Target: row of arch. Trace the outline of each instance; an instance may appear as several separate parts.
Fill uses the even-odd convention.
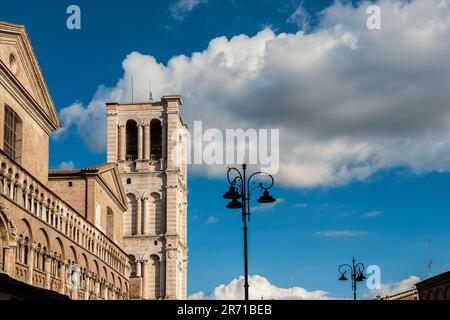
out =
[[[18,279],[39,287],[43,287],[66,294],[72,294],[74,287],[79,299],[90,297],[115,299],[128,297],[128,279],[129,269],[128,256],[106,236],[72,209],[59,198],[15,164],[0,153],[0,194],[7,199],[13,214],[5,212],[0,203],[0,270],[6,271]],[[69,281],[75,274],[78,281],[75,285]],[[13,216],[13,220],[8,216]]]
[[[77,213],[71,209],[65,203],[18,167],[3,158],[0,167],[0,192],[25,210],[62,233],[67,237],[88,251],[93,253],[117,271],[123,274],[127,265],[127,257],[108,237],[113,235],[114,219],[111,209],[107,212],[107,237],[100,231]]]
[[[165,273],[166,267],[164,259],[161,259],[159,255],[153,254],[147,259],[137,259],[134,255],[130,255],[131,277],[143,278],[143,284],[150,284],[142,287],[143,292],[139,295],[145,299],[161,299],[165,297],[165,280],[166,282]]]
[[[147,196],[140,197],[134,193],[127,193],[128,210],[124,213],[123,224],[123,228],[124,236],[129,236],[145,234],[160,235],[165,232],[165,220],[163,206],[163,200],[159,193],[154,192]]]
[[[119,144],[118,148],[119,152],[119,159],[122,160],[133,161],[138,159],[141,160],[158,160],[163,157],[162,152],[163,138],[162,131],[162,122],[158,119],[151,120],[149,124],[144,124],[134,119],[129,119],[124,126],[119,126]]]
[[[44,226],[34,231],[26,218],[21,219],[16,226],[5,213],[1,211],[0,216],[0,270],[12,273],[15,278],[33,285],[62,293],[78,299],[128,299],[128,283],[125,277],[115,272],[107,265],[88,252],[79,250],[75,245],[69,243],[57,235],[49,235]],[[14,267],[6,267],[13,262]]]

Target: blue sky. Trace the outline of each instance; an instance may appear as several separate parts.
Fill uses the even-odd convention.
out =
[[[396,17],[390,14],[390,4],[383,3],[388,34],[368,34],[364,24],[356,25],[367,4],[356,2],[340,6],[330,1],[194,1],[191,10],[177,9],[175,1],[20,1],[2,7],[0,19],[26,26],[52,96],[58,111],[66,110],[63,120],[68,129],[60,138],[51,140],[50,165],[54,169],[64,162],[83,167],[106,161],[104,149],[88,144],[104,131],[100,121],[99,130],[86,131],[80,124],[84,117],[71,117],[70,107],[77,103],[88,111],[94,96],[102,96],[101,85],[106,91],[115,89],[141,56],[127,56],[135,51],[144,57],[153,57],[157,63],[145,62],[150,69],[161,62],[165,73],[171,57],[190,56],[196,52],[210,53],[212,39],[224,36],[229,42],[219,44],[241,50],[239,41],[231,42],[233,36],[244,35],[251,39],[269,38],[271,43],[268,56],[272,58],[261,74],[274,80],[272,96],[298,84],[304,95],[292,96],[293,105],[280,103],[278,115],[272,115],[272,108],[259,101],[249,85],[245,98],[253,97],[268,116],[253,120],[251,99],[229,111],[235,117],[241,110],[245,121],[255,126],[280,128],[281,168],[273,193],[281,200],[276,206],[255,211],[250,224],[250,273],[263,276],[280,289],[298,286],[310,290],[326,290],[331,297],[351,297],[350,285],[337,282],[337,265],[350,262],[352,255],[367,265],[375,264],[381,267],[383,283],[395,283],[414,275],[423,279],[427,277],[428,250],[427,241],[432,241],[433,274],[450,270],[450,251],[449,247],[450,203],[448,199],[450,149],[444,140],[448,137],[448,115],[442,106],[449,94],[438,85],[428,87],[427,75],[443,80],[450,79],[444,52],[438,40],[448,34],[448,28],[432,30],[419,40],[428,45],[415,51],[416,40],[400,32],[427,30],[426,20],[440,19],[441,12],[430,4],[425,10],[418,1],[402,9],[407,12],[402,31],[389,30]],[[189,270],[188,295],[201,291],[208,294],[218,285],[228,283],[242,274],[242,235],[239,215],[224,208],[225,203],[221,197],[226,188],[224,176],[191,171],[189,178]],[[195,112],[211,101],[201,98],[210,88],[200,83],[196,89],[174,77],[180,95],[186,96],[184,110],[187,120],[211,121],[211,125],[230,125],[212,121],[207,112],[202,120]],[[300,64],[288,74],[276,57],[285,52],[279,48],[285,44],[281,32],[293,37],[289,51],[299,50],[297,59],[287,56],[279,60],[311,61],[312,70]],[[82,15],[82,30],[71,31],[66,28],[66,7],[71,4],[80,5]],[[318,47],[330,39],[342,41],[342,46],[317,58],[308,58],[308,50]],[[351,105],[354,109],[336,109],[354,112],[340,119],[334,109],[308,114],[312,109],[336,100],[336,106]],[[101,109],[86,113],[88,118],[101,118]],[[164,79],[152,74],[156,88]],[[359,110],[370,110],[370,122]],[[341,22],[346,33],[333,28]],[[237,101],[222,94],[218,100]],[[286,114],[310,103],[298,113]],[[295,11],[308,19],[295,19]],[[237,51],[235,58],[245,55],[245,51]],[[296,33],[302,29],[306,32],[303,37]],[[348,90],[346,85],[364,92]],[[291,119],[299,119],[297,124],[290,123]],[[193,74],[194,63],[188,65]],[[240,65],[239,72],[248,70]],[[282,91],[276,86],[285,84]],[[404,44],[395,39],[406,39]],[[371,90],[364,91],[367,83]]]

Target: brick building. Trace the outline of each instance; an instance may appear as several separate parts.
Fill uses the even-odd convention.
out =
[[[129,280],[131,269],[128,256],[122,247],[122,235],[123,215],[127,208],[127,201],[116,164],[112,163],[79,170],[49,172],[49,135],[61,125],[28,36],[23,26],[0,21],[0,299],[23,298],[37,298],[41,295],[50,298],[93,299],[127,299],[129,295]]]

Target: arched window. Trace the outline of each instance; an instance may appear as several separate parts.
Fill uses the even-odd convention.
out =
[[[131,277],[135,277],[137,276],[136,259],[134,255],[130,255],[129,257],[129,261],[131,268],[131,275],[130,275]]]
[[[131,178],[128,178],[127,180],[127,184],[131,184]]]
[[[158,160],[163,157],[162,156],[162,128],[161,121],[157,120],[158,119],[153,119],[150,124],[150,135],[151,145],[150,149],[151,153],[151,159],[154,160]]]
[[[22,143],[22,122],[18,115],[9,106],[5,105],[4,120],[4,150],[7,155],[16,161],[20,162],[22,155],[21,151]]]
[[[24,241],[24,245],[22,246],[23,250],[23,253],[21,255],[21,262],[25,264],[26,265],[28,265],[28,261],[29,245],[29,240],[27,236]]]
[[[109,238],[113,238],[114,232],[114,217],[113,210],[109,207],[107,207],[107,219],[106,234]]]
[[[45,246],[43,248],[43,252],[41,256],[41,270],[45,272],[47,271],[45,267],[45,263],[47,252],[47,250]]]
[[[138,150],[137,145],[137,123],[133,120],[129,120],[126,125],[126,153],[127,161],[133,161],[137,159],[137,154]]]

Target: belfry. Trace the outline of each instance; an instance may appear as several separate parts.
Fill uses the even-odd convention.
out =
[[[186,148],[187,126],[181,121],[180,112],[182,101],[181,96],[163,96],[159,102],[150,101],[143,103],[107,103],[107,162],[117,163],[128,203],[128,210],[124,213],[123,226],[123,238],[124,248],[131,259],[130,299],[186,299],[187,253],[186,223],[187,205],[187,177]]]

